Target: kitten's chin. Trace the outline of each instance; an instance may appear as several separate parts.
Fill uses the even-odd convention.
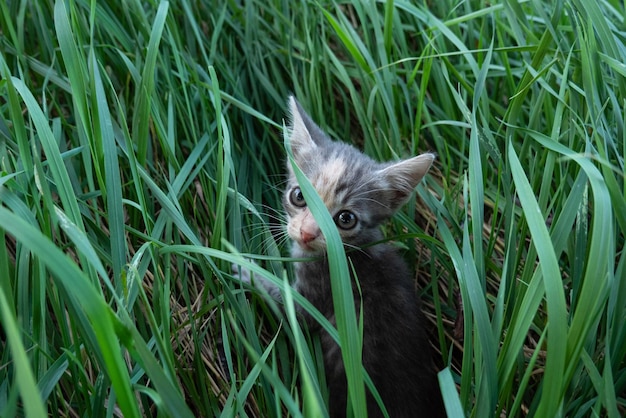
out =
[[[292,248],[292,256],[298,258],[303,258],[315,256],[325,253],[325,248],[318,248],[318,246],[298,242],[297,240],[294,240]]]

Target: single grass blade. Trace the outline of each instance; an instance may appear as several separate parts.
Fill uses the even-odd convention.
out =
[[[20,330],[16,321],[9,309],[10,305],[2,287],[0,287],[0,317],[2,320],[2,326],[6,334],[7,342],[12,354],[12,359],[15,377],[26,414],[26,416],[36,418],[43,418],[48,416],[47,412],[45,408],[30,365],[30,361],[21,340],[22,336]]]
[[[445,368],[438,373],[439,384],[442,389],[442,395],[446,411],[447,417],[463,417],[465,416],[452,374],[449,368]]]
[[[303,415],[309,417],[318,416],[316,417],[327,416],[328,412],[324,406],[322,397],[320,391],[320,385],[316,377],[313,358],[310,351],[306,345],[304,339],[296,314],[295,305],[293,300],[291,286],[285,277],[284,286],[285,307],[288,321],[294,333],[295,342],[302,379],[303,403]]]
[[[63,204],[63,208],[73,222],[82,230],[84,230],[83,219],[79,209],[77,199],[72,186],[67,170],[61,157],[60,151],[49,124],[48,118],[43,113],[37,101],[31,92],[21,79],[12,78],[13,85],[21,96],[30,114],[32,120],[38,133],[38,137],[45,152],[52,175],[60,198]]]
[[[98,62],[92,50],[90,56],[90,66],[92,73],[91,80],[94,93],[94,104],[92,108],[96,110],[93,114],[94,120],[94,131],[95,141],[103,151],[104,165],[105,195],[107,208],[108,226],[110,233],[110,251],[112,263],[114,280],[121,290],[121,278],[123,268],[127,261],[126,257],[127,251],[122,196],[122,184],[116,144],[113,131],[113,124],[106,96]]]
[[[136,99],[136,109],[132,121],[133,140],[135,141],[137,148],[137,160],[140,165],[145,165],[150,141],[149,131],[155,82],[156,66],[160,44],[167,17],[169,6],[169,1],[161,1],[159,5],[153,24],[147,49],[147,52]]]
[[[508,159],[511,166],[511,171],[519,199],[533,239],[533,244],[537,249],[539,257],[539,266],[543,273],[543,280],[549,317],[548,326],[546,370],[542,388],[541,400],[537,412],[540,416],[555,416],[560,408],[566,386],[565,377],[565,362],[567,355],[567,337],[568,331],[566,306],[560,271],[552,243],[543,217],[535,199],[534,194],[517,156],[512,144],[508,143]]]
[[[343,245],[335,225],[326,207],[310,182],[294,161],[287,135],[285,133],[285,144],[294,173],[307,203],[326,240],[334,311],[339,339],[348,385],[348,397],[352,407],[352,411],[355,416],[366,416],[365,390],[362,369],[362,339],[357,322],[350,275]],[[286,127],[283,132],[287,132]]]

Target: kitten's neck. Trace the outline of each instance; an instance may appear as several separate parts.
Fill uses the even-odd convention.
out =
[[[386,284],[409,276],[406,267],[395,249],[387,244],[382,243],[347,253],[352,288],[356,295],[370,294],[379,291],[386,295],[386,290],[381,290],[381,285],[386,289]],[[295,287],[297,291],[309,300],[323,313],[332,312],[332,304],[331,281],[328,256],[324,254],[316,258],[309,258],[310,261],[300,261],[295,263],[296,282]],[[355,275],[358,279],[358,284],[354,281]]]
[[[381,245],[384,237],[380,230],[371,232],[366,242],[357,244],[344,244],[344,249],[347,254],[360,253],[364,255],[369,255],[369,258],[375,258],[378,253],[378,249]],[[300,259],[311,259],[311,261],[317,261],[326,260],[327,256],[326,250],[320,251],[308,251],[303,249],[296,241],[292,242],[291,255],[293,258]]]
[[[385,259],[391,248],[388,244],[379,241],[360,247],[348,247],[344,248],[346,257],[358,263],[362,266],[371,263],[385,262]],[[321,272],[328,270],[328,257],[326,252],[314,253],[302,250],[295,242],[291,254],[293,258],[298,259],[298,261],[295,261],[296,266],[308,266],[317,269],[322,269],[316,271]]]

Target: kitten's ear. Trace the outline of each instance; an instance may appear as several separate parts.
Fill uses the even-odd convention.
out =
[[[288,100],[289,110],[291,118],[291,123],[290,128],[291,134],[290,139],[291,147],[295,157],[297,158],[311,151],[315,150],[318,146],[323,144],[327,139],[325,135],[321,130],[312,120],[297,101],[294,96],[290,96]]]
[[[386,179],[392,192],[390,204],[390,208],[395,211],[406,202],[415,188],[430,168],[435,158],[435,154],[430,153],[426,153],[418,156],[391,164],[380,170],[378,173]]]

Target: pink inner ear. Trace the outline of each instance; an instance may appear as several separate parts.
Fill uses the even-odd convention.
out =
[[[410,191],[408,194],[405,190],[399,189],[395,189],[391,191],[392,195],[391,199],[394,207],[398,207],[406,202],[410,195]]]
[[[305,154],[314,150],[317,146],[313,140],[303,121],[301,116],[298,111],[297,107],[294,105],[292,112],[292,118],[290,140],[290,144],[295,158],[299,159]]]
[[[423,177],[427,173],[435,158],[434,154],[427,153],[391,164],[380,170],[380,174],[386,178],[390,186],[392,195],[390,199],[391,206],[394,211],[404,204]]]

